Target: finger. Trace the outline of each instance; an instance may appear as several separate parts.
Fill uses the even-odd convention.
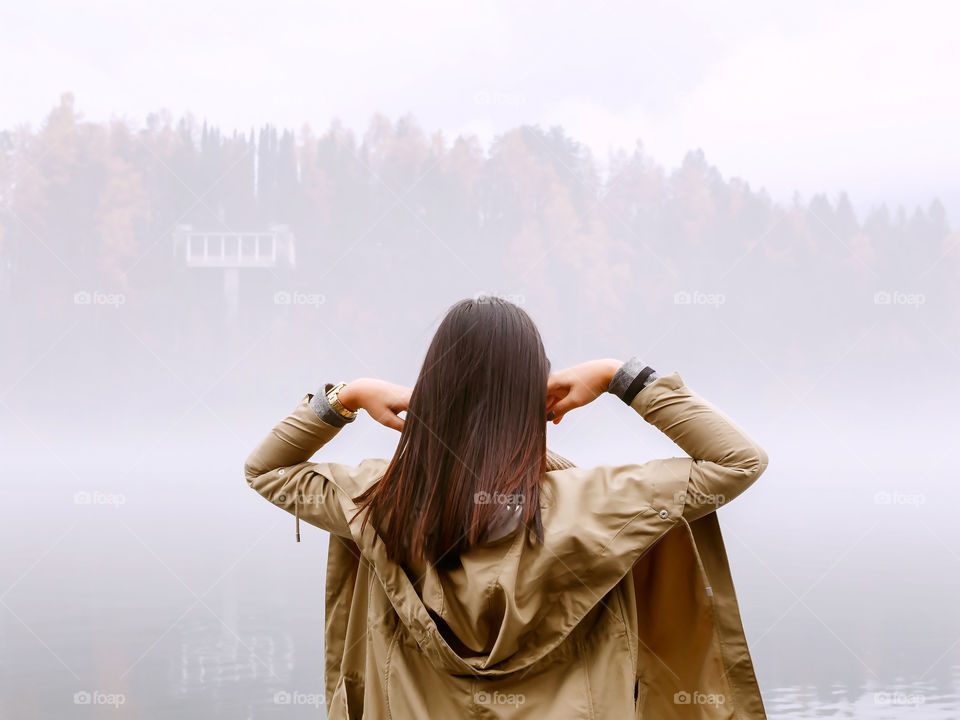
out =
[[[390,428],[399,431],[403,430],[404,423],[404,419],[400,417],[392,412],[384,412],[380,420],[381,423]]]
[[[570,410],[575,409],[578,405],[575,400],[568,395],[555,403],[550,409],[554,414],[554,421],[558,422],[561,417]]]
[[[569,395],[569,387],[565,387],[554,391],[548,391],[547,396],[547,408],[551,409],[561,400]]]

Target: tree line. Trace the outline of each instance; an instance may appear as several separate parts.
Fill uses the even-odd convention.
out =
[[[422,313],[437,314],[441,300],[487,290],[512,295],[544,309],[586,345],[618,331],[625,317],[641,312],[690,319],[691,306],[715,304],[732,328],[771,327],[770,341],[789,347],[793,338],[813,335],[840,343],[887,306],[922,301],[925,320],[937,328],[956,327],[958,261],[957,238],[938,199],[912,210],[879,206],[859,220],[847,195],[817,195],[780,205],[741,178],[724,178],[699,149],[689,152],[680,166],[668,172],[638,147],[611,156],[604,174],[589,150],[558,127],[521,126],[499,136],[485,149],[477,139],[426,133],[411,116],[393,122],[378,113],[360,136],[335,121],[323,132],[266,127],[229,133],[188,116],[177,119],[162,111],[149,116],[144,123],[83,121],[67,93],[38,128],[11,128],[0,133],[0,280],[5,299],[5,332],[27,332],[66,314],[77,291],[123,295],[127,322],[166,342],[192,343],[253,334],[278,311],[268,303],[250,306],[255,289],[323,292],[325,325],[333,332],[363,319],[387,334]],[[262,230],[280,222],[297,238],[295,269],[243,273],[244,320],[239,328],[225,328],[221,281],[213,274],[187,273],[172,251],[172,235],[181,224],[204,230]],[[292,309],[291,328],[306,328],[317,317]],[[692,323],[709,329],[716,324],[704,311]]]

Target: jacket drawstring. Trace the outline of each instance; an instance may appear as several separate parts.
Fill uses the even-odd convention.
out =
[[[295,506],[295,524],[296,542],[300,543],[300,527],[299,504],[300,495],[299,488],[299,478],[295,490],[294,502]]]

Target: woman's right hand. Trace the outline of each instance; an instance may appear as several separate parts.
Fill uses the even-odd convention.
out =
[[[607,391],[610,381],[624,362],[614,359],[600,359],[579,364],[550,374],[547,383],[547,419],[557,425],[565,414],[570,411],[588,404]]]

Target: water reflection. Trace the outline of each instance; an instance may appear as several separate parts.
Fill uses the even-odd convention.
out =
[[[848,686],[836,684],[828,687],[794,686],[772,688],[765,693],[765,702],[768,715],[772,720],[776,718],[796,718],[825,717],[854,718],[866,720],[899,720],[903,718],[915,718],[919,720],[951,720],[958,717],[958,696],[955,685],[949,689],[935,687],[932,683],[919,682],[912,684],[896,684],[884,688],[864,686],[855,689]],[[955,675],[960,671],[959,666],[952,669]]]
[[[246,687],[282,687],[285,678],[290,676],[294,668],[295,643],[289,634],[277,628],[264,627],[257,631],[246,624],[241,628],[243,635],[234,632],[231,628],[215,619],[205,620],[183,621],[179,629],[178,647],[171,653],[170,682],[171,693],[182,698],[204,693],[219,703],[236,697],[239,689]]]

